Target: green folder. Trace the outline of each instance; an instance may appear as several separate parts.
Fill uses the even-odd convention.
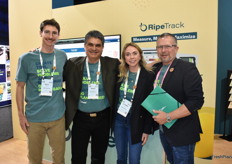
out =
[[[175,110],[181,106],[182,105],[169,94],[159,86],[157,86],[150,94],[142,103],[141,105],[153,115],[158,115],[152,111],[155,110],[161,110],[167,113],[169,113]],[[164,125],[168,128],[170,128],[176,121],[176,119],[166,123]]]

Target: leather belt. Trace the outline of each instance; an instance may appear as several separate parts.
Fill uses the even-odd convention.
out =
[[[103,110],[98,112],[90,112],[92,113],[85,112],[78,110],[78,113],[82,114],[86,116],[92,117],[96,117],[101,116],[109,110],[109,108],[107,108]]]

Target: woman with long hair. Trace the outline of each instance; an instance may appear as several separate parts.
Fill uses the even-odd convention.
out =
[[[117,85],[116,98],[115,116],[114,131],[115,141],[117,152],[117,164],[126,164],[129,156],[129,164],[140,164],[140,157],[143,145],[147,142],[149,133],[150,135],[153,131],[153,122],[151,114],[144,109],[141,104],[150,93],[153,89],[154,75],[151,69],[147,65],[142,55],[142,50],[137,44],[133,43],[126,43],[123,49],[121,63],[119,67],[119,80]]]

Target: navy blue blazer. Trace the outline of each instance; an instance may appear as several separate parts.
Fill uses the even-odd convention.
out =
[[[162,88],[173,97],[182,104],[186,104],[185,105],[192,114],[188,116],[183,118],[178,119],[173,126],[169,129],[163,126],[164,133],[170,142],[174,146],[180,146],[195,143],[200,140],[200,134],[202,131],[198,114],[198,110],[203,106],[204,100],[202,86],[202,79],[196,66],[192,63],[184,61],[180,59],[175,59],[172,63],[166,76],[163,82]],[[162,63],[158,63],[153,65],[154,71],[156,75],[162,66]]]

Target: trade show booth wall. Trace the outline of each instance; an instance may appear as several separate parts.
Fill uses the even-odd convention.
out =
[[[34,48],[40,46],[41,40],[39,33],[39,25],[45,19],[54,18],[61,24],[61,30],[60,39],[75,38],[79,38],[84,37],[87,32],[94,29],[101,31],[105,35],[121,34],[121,46],[128,42],[132,42],[132,38],[136,38],[138,45],[142,48],[155,48],[156,44],[154,37],[162,33],[167,32],[178,34],[179,38],[178,37],[179,54],[194,56],[197,58],[196,64],[203,79],[203,85],[205,101],[204,105],[200,112],[203,127],[214,127],[216,87],[217,39],[217,22],[218,0],[193,0],[189,1],[183,0],[165,0],[161,1],[155,0],[107,0],[91,3],[70,6],[52,9],[52,0],[23,0],[19,1],[9,1],[10,49],[11,47],[11,67],[12,79],[14,79],[16,74],[18,58],[20,55]],[[214,128],[207,131],[201,136],[204,141],[210,142],[199,143],[202,147],[205,151],[199,152],[197,147],[195,157],[204,157],[212,155]],[[162,158],[162,148],[159,142],[156,132],[150,139],[146,149],[143,150],[142,160],[146,159],[146,155],[151,149],[153,154],[157,164]],[[20,128],[18,119],[16,103],[14,99],[15,95],[16,84],[12,80],[12,102],[13,116],[14,138],[25,139],[27,138]],[[107,160],[110,158],[115,159],[115,150],[109,148],[108,151],[112,151],[112,153],[107,152]],[[66,158],[68,164],[70,161],[70,146],[67,142]],[[48,146],[46,144],[45,153],[45,158],[50,159]],[[142,38],[152,38],[150,39],[140,39]],[[204,152],[210,152],[205,155]],[[113,153],[114,157],[110,157]]]

